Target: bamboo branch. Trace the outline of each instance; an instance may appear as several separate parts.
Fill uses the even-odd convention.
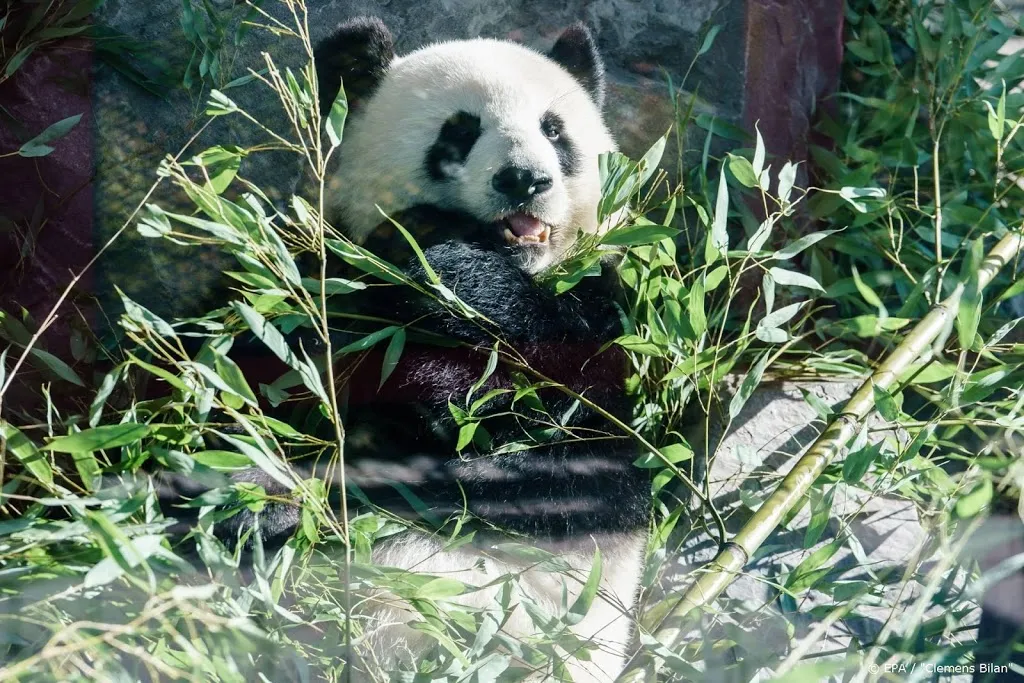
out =
[[[895,383],[904,370],[935,342],[955,317],[964,286],[961,282],[951,295],[931,310],[851,397],[842,411],[805,452],[774,492],[759,508],[732,540],[722,545],[715,559],[698,571],[699,576],[655,630],[654,638],[672,652],[700,617],[700,608],[716,599],[741,571],[748,560],[796,504],[826,467],[856,434],[861,424],[875,410],[874,385],[886,390]],[[1003,267],[1024,250],[1024,231],[1009,233],[992,248],[979,268],[978,277],[979,289],[983,290]],[[642,649],[627,664],[617,681],[633,682],[646,680],[649,673],[658,671],[660,661],[652,661]]]

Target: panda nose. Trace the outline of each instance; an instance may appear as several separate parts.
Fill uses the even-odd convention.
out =
[[[525,201],[536,195],[543,193],[552,187],[552,180],[548,177],[538,177],[531,170],[515,167],[506,167],[493,176],[492,185],[496,191],[515,201]]]

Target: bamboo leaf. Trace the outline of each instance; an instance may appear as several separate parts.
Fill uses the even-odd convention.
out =
[[[240,315],[254,334],[283,362],[298,372],[305,386],[327,405],[328,399],[317,370],[307,356],[305,361],[299,359],[289,347],[283,335],[257,311],[247,304],[235,301],[229,305]]]
[[[804,301],[790,304],[767,315],[758,323],[758,328],[767,329],[773,329],[787,323],[796,315],[806,302]]]
[[[960,346],[964,349],[970,349],[974,347],[981,316],[983,298],[978,279],[978,274],[984,257],[983,244],[983,238],[974,240],[963,263],[961,271],[961,280],[964,284],[956,316],[956,324]]]
[[[0,417],[0,435],[3,441],[2,445],[6,452],[13,454],[18,461],[41,483],[47,486],[53,484],[53,472],[49,461],[21,431]]]
[[[205,113],[209,116],[217,116],[229,114],[239,110],[237,104],[230,98],[225,95],[219,90],[214,89],[210,91],[210,96]]]
[[[788,333],[784,330],[777,328],[770,328],[759,326],[755,329],[755,334],[756,338],[767,343],[784,343],[790,338]]]
[[[779,284],[791,286],[797,286],[819,291],[825,291],[823,287],[813,278],[804,274],[776,267],[771,267],[769,272],[773,280]]]
[[[103,379],[95,397],[90,406],[88,423],[90,427],[96,427],[101,419],[103,406],[113,391],[121,376],[126,364],[120,364],[106,374]]]
[[[843,465],[842,473],[844,481],[850,484],[854,484],[859,483],[875,460],[880,455],[883,443],[880,441],[857,450],[847,455]]]
[[[705,252],[705,262],[710,265],[724,254],[728,248],[728,238],[727,225],[729,198],[728,189],[725,174],[725,165],[723,164],[720,171],[720,176],[717,194],[715,211]]]
[[[697,56],[703,55],[709,51],[713,45],[716,37],[722,29],[721,25],[716,24],[711,27],[706,35],[698,52]]]
[[[253,439],[255,446],[242,439],[222,432],[215,432],[221,438],[236,448],[254,464],[278,482],[290,490],[295,488],[296,484],[289,473],[281,466],[279,457],[269,449],[267,445],[260,439]]]
[[[415,598],[426,600],[435,600],[449,598],[461,595],[466,592],[466,585],[455,579],[442,577],[431,579],[415,590]]]
[[[391,337],[391,339],[385,352],[380,379],[379,388],[382,387],[399,363],[404,348],[406,337],[406,332],[404,328],[398,328]]]
[[[604,235],[601,240],[601,244],[621,246],[635,246],[655,243],[665,239],[676,237],[682,231],[678,229],[656,224],[635,224],[615,228]]]
[[[898,421],[900,413],[899,403],[889,391],[882,387],[876,385],[872,385],[872,389],[874,394],[875,406],[881,416],[886,420],[890,422],[894,422]]]
[[[154,313],[129,298],[118,288],[117,290],[125,310],[124,317],[136,325],[135,329],[168,338],[178,338],[172,326]]]
[[[325,131],[328,137],[332,149],[337,147],[341,144],[343,136],[344,125],[346,121],[349,107],[343,82],[340,86],[338,94],[332,104],[325,122]]]
[[[85,387],[84,383],[74,370],[66,363],[56,356],[37,347],[33,347],[30,352],[30,356],[62,379],[78,386]]]
[[[750,161],[745,158],[730,153],[728,156],[728,166],[734,177],[744,186],[750,188],[757,187],[759,182],[757,174]]]
[[[304,359],[297,362],[297,368],[305,386],[310,389],[313,394],[319,398],[324,405],[325,409],[330,406],[328,395],[322,382],[320,373],[316,365],[309,356],[300,342],[300,350]]]
[[[304,504],[301,509],[300,520],[300,526],[302,533],[309,542],[314,544],[318,542],[320,537],[319,530],[319,525],[316,519],[316,515],[309,505]]]
[[[148,237],[164,237],[168,235],[172,232],[172,227],[169,219],[165,213],[157,205],[151,204],[146,204],[145,207],[146,212],[137,228],[138,234]]]
[[[801,393],[806,403],[810,405],[821,419],[828,420],[834,413],[831,407],[826,403],[822,399],[812,392],[802,388],[800,388]]]
[[[776,219],[769,217],[760,224],[758,228],[748,241],[747,251],[752,252],[756,252],[760,251],[769,238]]]
[[[766,352],[761,355],[750,370],[746,374],[739,389],[730,401],[729,410],[729,415],[730,419],[734,419],[741,411],[746,402],[760,383],[769,359],[769,353]]]
[[[839,191],[840,196],[853,206],[859,213],[866,213],[868,209],[867,205],[857,199],[864,198],[884,199],[885,195],[885,191],[879,188],[866,188],[844,187]]]
[[[772,258],[778,260],[787,260],[800,253],[807,248],[828,237],[842,231],[838,230],[828,230],[811,233],[805,236],[784,247],[773,253]]]
[[[89,491],[94,491],[101,477],[102,469],[93,452],[87,451],[72,454],[72,459],[84,486]]]
[[[666,350],[659,345],[635,335],[626,335],[616,340],[617,344],[632,352],[650,356],[663,357]]]
[[[217,374],[229,388],[232,392],[239,396],[252,406],[256,406],[259,402],[249,386],[241,370],[235,362],[215,348],[214,362]]]
[[[791,571],[785,583],[786,590],[791,593],[798,593],[812,586],[827,574],[828,570],[821,570],[822,565],[834,556],[843,545],[842,539],[836,537],[833,541],[813,552]]]
[[[963,518],[968,518],[976,516],[978,514],[991,503],[993,496],[993,485],[991,479],[986,477],[973,486],[969,492],[958,499],[955,506],[955,511],[958,517]]]
[[[18,151],[19,156],[32,158],[45,156],[53,152],[54,148],[46,144],[67,135],[79,122],[82,115],[78,114],[61,120],[51,125],[38,135],[23,144]]]
[[[810,548],[817,543],[828,524],[831,514],[834,495],[836,487],[832,486],[823,494],[819,488],[812,488],[810,492],[810,502],[811,518],[805,533],[803,548]]]
[[[1001,94],[997,104],[997,108],[994,110],[990,102],[983,101],[988,111],[987,121],[989,130],[993,138],[997,143],[1001,143],[1004,134],[1006,130],[1006,90],[1005,81],[1003,81]]]
[[[762,175],[766,154],[764,142],[759,130],[757,123],[755,123],[755,132],[756,136],[754,156],[752,162],[752,169],[755,176],[760,179]],[[759,180],[758,185],[762,185]]]
[[[661,162],[668,138],[668,133],[657,140],[643,156],[638,164],[639,176],[637,183],[637,189],[642,188],[653,175]]]
[[[381,214],[400,232],[406,241],[413,250],[429,281],[434,285],[440,287],[442,284],[439,277],[426,258],[421,248],[413,236],[401,225],[396,221],[387,215],[379,205],[375,206]]]
[[[74,453],[109,449],[136,443],[149,434],[152,430],[151,425],[129,422],[115,425],[103,425],[72,434],[55,438],[43,446],[43,449],[57,452]]]
[[[704,283],[705,294],[714,291],[729,273],[729,268],[725,265],[721,265],[716,268],[705,276],[705,285]]]
[[[396,326],[388,326],[365,336],[356,341],[351,343],[336,351],[334,355],[342,355],[365,350],[371,348],[381,341],[391,337],[403,328]]]
[[[796,177],[797,165],[787,161],[779,172],[778,179],[778,196],[780,200],[784,205],[788,205],[790,196],[795,183]]]
[[[297,286],[301,284],[301,275],[290,252],[275,228],[268,222],[264,221],[262,234],[270,248],[276,264],[288,282]]]
[[[132,363],[153,374],[166,382],[186,395],[190,395],[193,391],[186,385],[175,375],[157,366],[148,363],[137,358],[129,352],[127,355]]]
[[[232,471],[243,469],[251,466],[252,462],[248,457],[243,454],[231,451],[215,450],[210,450],[206,451],[201,451],[190,454],[190,457],[199,463],[213,469]]]
[[[689,316],[689,321],[695,335],[699,338],[707,329],[707,320],[705,310],[704,284],[699,278],[690,289],[688,310]]]
[[[295,367],[295,359],[283,336],[276,328],[259,313],[246,304],[239,302],[232,302],[232,307],[245,321],[252,332],[281,360],[291,367]]]
[[[348,294],[357,291],[361,291],[366,289],[366,284],[360,281],[341,278],[326,278],[324,281],[324,288],[327,296],[343,294]],[[310,278],[302,278],[301,283],[306,290],[317,295],[320,295],[321,285],[321,280]]]
[[[498,361],[498,341],[494,346],[489,353],[488,360],[484,370],[481,376],[471,387],[467,394],[467,404],[470,399],[486,382],[493,374],[497,367]]]
[[[867,303],[874,306],[878,309],[878,318],[883,319],[888,317],[888,313],[886,308],[881,300],[871,287],[866,284],[861,278],[858,270],[855,266],[851,266],[852,275],[856,287],[858,291]]]
[[[209,180],[209,188],[218,195],[224,192],[236,176],[240,167],[241,159],[246,153],[244,149],[234,146],[214,146],[193,157],[191,163],[204,169]]]
[[[144,562],[150,557],[161,552],[164,537],[158,534],[141,536],[130,539],[118,533],[114,544],[119,550],[103,559],[94,566],[87,572],[83,582],[86,588],[94,588],[108,584]]]
[[[479,424],[478,422],[469,422],[460,426],[456,447],[456,451],[461,451],[467,447],[472,441]]]
[[[666,463],[675,464],[692,459],[694,454],[692,449],[687,445],[683,443],[678,443],[665,446],[659,448],[660,454],[656,453],[645,453],[633,463],[634,466],[645,469],[650,469],[663,467]]]
[[[667,647],[652,635],[644,630],[640,630],[639,639],[642,648],[654,656],[655,660],[681,676],[683,680],[698,681],[705,679],[705,675],[675,652]]]
[[[1003,126],[999,125],[998,115],[990,102],[984,100],[984,104],[987,110],[987,122],[989,131],[992,137],[997,143],[1001,142],[1002,136],[1004,131]]]
[[[571,626],[580,623],[589,611],[599,588],[603,569],[602,557],[599,548],[595,546],[595,551],[588,579],[578,597],[565,615],[565,622]]]
[[[775,300],[775,281],[770,272],[765,272],[762,277],[762,289],[765,303],[766,315],[771,314],[774,308]]]
[[[17,71],[27,58],[34,50],[38,43],[33,43],[28,45],[14,55],[7,64],[3,75],[5,80]]]

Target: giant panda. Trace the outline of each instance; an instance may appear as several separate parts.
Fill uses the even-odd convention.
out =
[[[496,598],[488,585],[507,574],[520,574],[518,587],[552,615],[579,595],[598,550],[604,562],[599,595],[572,633],[597,646],[586,655],[562,652],[566,669],[576,682],[614,680],[628,655],[648,527],[650,483],[633,463],[638,450],[608,416],[629,424],[632,409],[624,388],[626,357],[607,343],[622,334],[611,266],[558,297],[536,277],[565,258],[581,233],[598,232],[599,154],[617,149],[603,118],[604,68],[591,34],[581,23],[567,28],[546,55],[510,41],[483,39],[444,41],[396,57],[390,32],[378,18],[361,18],[341,24],[315,51],[321,110],[327,113],[343,85],[350,109],[336,167],[328,185],[332,223],[355,242],[384,249],[394,241],[381,210],[409,229],[420,242],[426,261],[442,282],[480,316],[470,319],[454,315],[444,303],[403,286],[375,288],[363,297],[364,312],[452,338],[463,346],[446,348],[410,341],[385,385],[377,387],[380,365],[364,361],[345,375],[346,480],[362,499],[417,520],[415,527],[375,545],[374,564],[452,578],[482,588],[454,600],[481,608]],[[458,429],[450,410],[483,375],[490,349],[499,340],[539,373],[593,400],[607,412],[593,411],[558,389],[542,389],[538,395],[544,414],[513,404],[514,391],[493,396],[486,404],[488,441],[457,452]],[[368,651],[354,666],[366,675],[412,666],[433,641],[407,624],[418,616],[391,596],[376,594],[360,601]],[[258,530],[264,539],[282,541],[300,522],[298,507],[271,503],[260,515]],[[541,571],[521,556],[501,549],[511,540],[556,554],[570,573]],[[444,551],[449,538],[437,529],[467,511],[474,537],[454,550]],[[513,387],[513,377],[523,368],[501,363],[477,393]],[[538,631],[521,606],[501,628],[507,635],[522,639]],[[254,468],[234,478],[263,485],[270,495],[287,495],[276,482]],[[523,451],[502,449],[545,426],[548,438]],[[427,284],[426,269],[414,255],[403,264],[412,280]],[[235,534],[254,521],[246,512],[221,527]]]

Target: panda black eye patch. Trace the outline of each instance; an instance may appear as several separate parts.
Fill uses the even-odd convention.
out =
[[[481,133],[481,117],[460,110],[448,118],[442,126],[437,138],[426,154],[425,164],[428,175],[436,181],[443,181],[451,178],[449,167],[454,164],[463,164]]]
[[[576,147],[566,133],[564,122],[561,117],[552,112],[547,112],[542,118],[540,123],[541,131],[554,147],[562,173],[568,176],[577,175],[581,170],[582,159]]]

